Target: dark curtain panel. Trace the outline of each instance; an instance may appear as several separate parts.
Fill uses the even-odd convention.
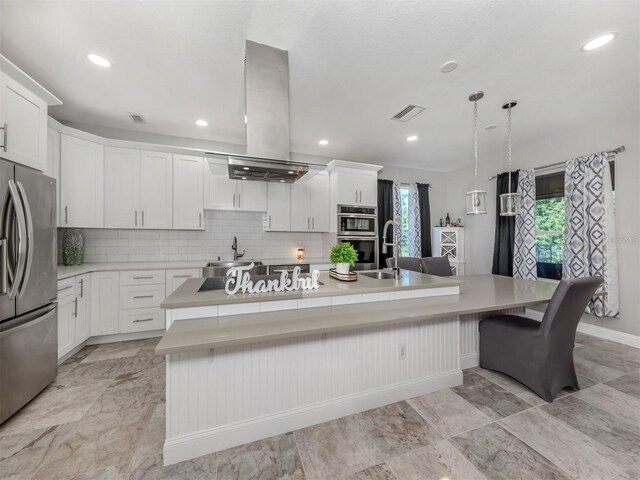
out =
[[[499,194],[508,193],[508,172],[497,175],[496,216],[495,241],[494,246],[492,273],[498,275],[513,276],[513,258],[515,227],[515,217],[503,217],[499,216],[500,210]],[[518,171],[514,171],[511,176],[511,191],[516,193],[518,180]]]
[[[421,257],[429,257],[432,255],[431,234],[430,204],[429,199],[429,184],[423,184],[417,183],[419,210],[420,208],[421,234]]]
[[[393,181],[379,179],[378,182],[378,235],[381,235],[384,224],[389,220],[393,220]],[[389,254],[382,254],[382,243],[379,236],[378,268],[382,268],[386,267],[386,259],[394,255],[391,248],[388,249]],[[391,242],[393,240],[392,236],[395,232],[391,231],[394,229],[390,229],[387,233],[388,238],[383,240]]]

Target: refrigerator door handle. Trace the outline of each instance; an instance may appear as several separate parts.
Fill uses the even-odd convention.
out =
[[[9,180],[8,184],[10,196],[12,201],[18,226],[17,232],[18,234],[18,256],[17,265],[14,276],[13,281],[8,293],[9,298],[13,299],[16,297],[24,272],[26,265],[26,249],[27,233],[26,228],[25,215],[16,185],[14,180]]]
[[[26,238],[26,263],[24,268],[23,277],[20,283],[19,295],[22,295],[28,283],[32,267],[33,259],[33,252],[34,234],[32,214],[24,186],[20,181],[15,181],[22,201],[27,233]]]
[[[0,295],[4,295],[7,294],[7,279],[8,275],[7,256],[7,239],[2,238],[4,239],[0,239]]]

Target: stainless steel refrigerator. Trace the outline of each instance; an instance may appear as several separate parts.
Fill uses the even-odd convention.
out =
[[[56,197],[55,180],[38,171],[0,159],[0,302],[0,423],[5,421],[37,395],[43,389],[54,380],[57,374],[57,298]]]

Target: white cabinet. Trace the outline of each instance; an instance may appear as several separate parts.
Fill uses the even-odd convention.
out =
[[[108,228],[137,228],[140,221],[140,150],[112,147],[104,147],[104,225]]]
[[[267,213],[264,227],[265,231],[291,231],[291,191],[290,184],[284,183],[269,183],[267,187]]]
[[[90,317],[91,313],[90,309],[91,287],[91,274],[85,274],[75,277],[76,304],[75,327],[75,344],[78,345],[88,339],[91,333],[90,326]]]
[[[314,174],[307,179],[303,177],[295,183],[291,185],[291,231],[302,231],[325,232],[329,231],[330,221],[330,196],[329,177],[327,171],[321,171]]]
[[[120,273],[120,296],[119,333],[125,333],[155,330],[164,328],[164,320],[160,306],[161,301],[165,298],[165,270],[153,270],[151,271],[124,271]]]
[[[61,159],[60,186],[61,198],[60,225],[64,227],[78,227],[99,228],[104,226],[103,214],[104,210],[104,191],[103,146],[96,143],[62,134],[61,139]]]
[[[165,297],[168,297],[170,295],[189,278],[197,278],[201,277],[201,269],[193,268],[195,269],[186,269],[166,270],[166,284]]]
[[[229,178],[228,169],[226,161],[215,159],[205,159],[205,178],[204,187],[205,209],[218,210],[266,211],[267,197],[267,186],[265,182],[242,180],[233,180]]]
[[[56,225],[59,227],[62,226],[60,222],[61,221],[60,208],[60,176],[59,172],[60,166],[60,133],[54,129],[49,127],[47,131],[47,161],[45,174],[56,179],[56,209],[57,221]]]
[[[0,157],[19,163],[38,170],[45,171],[47,164],[47,106],[46,102],[16,81],[4,73],[0,72]]]
[[[173,172],[174,181],[173,200],[173,225],[175,229],[189,229],[200,230],[204,229],[204,218],[203,211],[204,207],[203,188],[203,158],[198,156],[184,155],[175,154],[173,162],[174,169]]]
[[[118,319],[119,311],[120,274],[117,272],[95,272],[91,274],[91,301],[90,303],[91,335],[96,336],[119,333],[119,323]]]
[[[140,201],[141,217],[140,227],[150,229],[171,229],[173,225],[173,155],[169,153],[142,151],[140,158]]]
[[[377,171],[346,168],[341,168],[335,172],[336,178],[336,195],[338,204],[375,206],[377,203]]]
[[[451,265],[452,271],[454,275],[464,275],[465,258],[464,235],[464,227],[433,227],[432,242],[432,252],[433,256],[448,257]]]
[[[71,351],[75,345],[75,327],[74,314],[76,306],[76,299],[74,295],[58,300],[58,358],[62,357]]]
[[[105,228],[127,228],[170,229],[172,225],[172,154],[114,147],[106,147],[104,164],[105,206]]]

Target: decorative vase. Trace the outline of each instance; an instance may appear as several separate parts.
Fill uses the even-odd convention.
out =
[[[84,245],[85,241],[84,234],[80,229],[66,229],[63,234],[62,243],[62,257],[63,265],[67,266],[80,265],[84,262]]]
[[[336,263],[336,269],[337,273],[344,274],[349,274],[350,266],[350,264],[345,262],[346,263]]]

